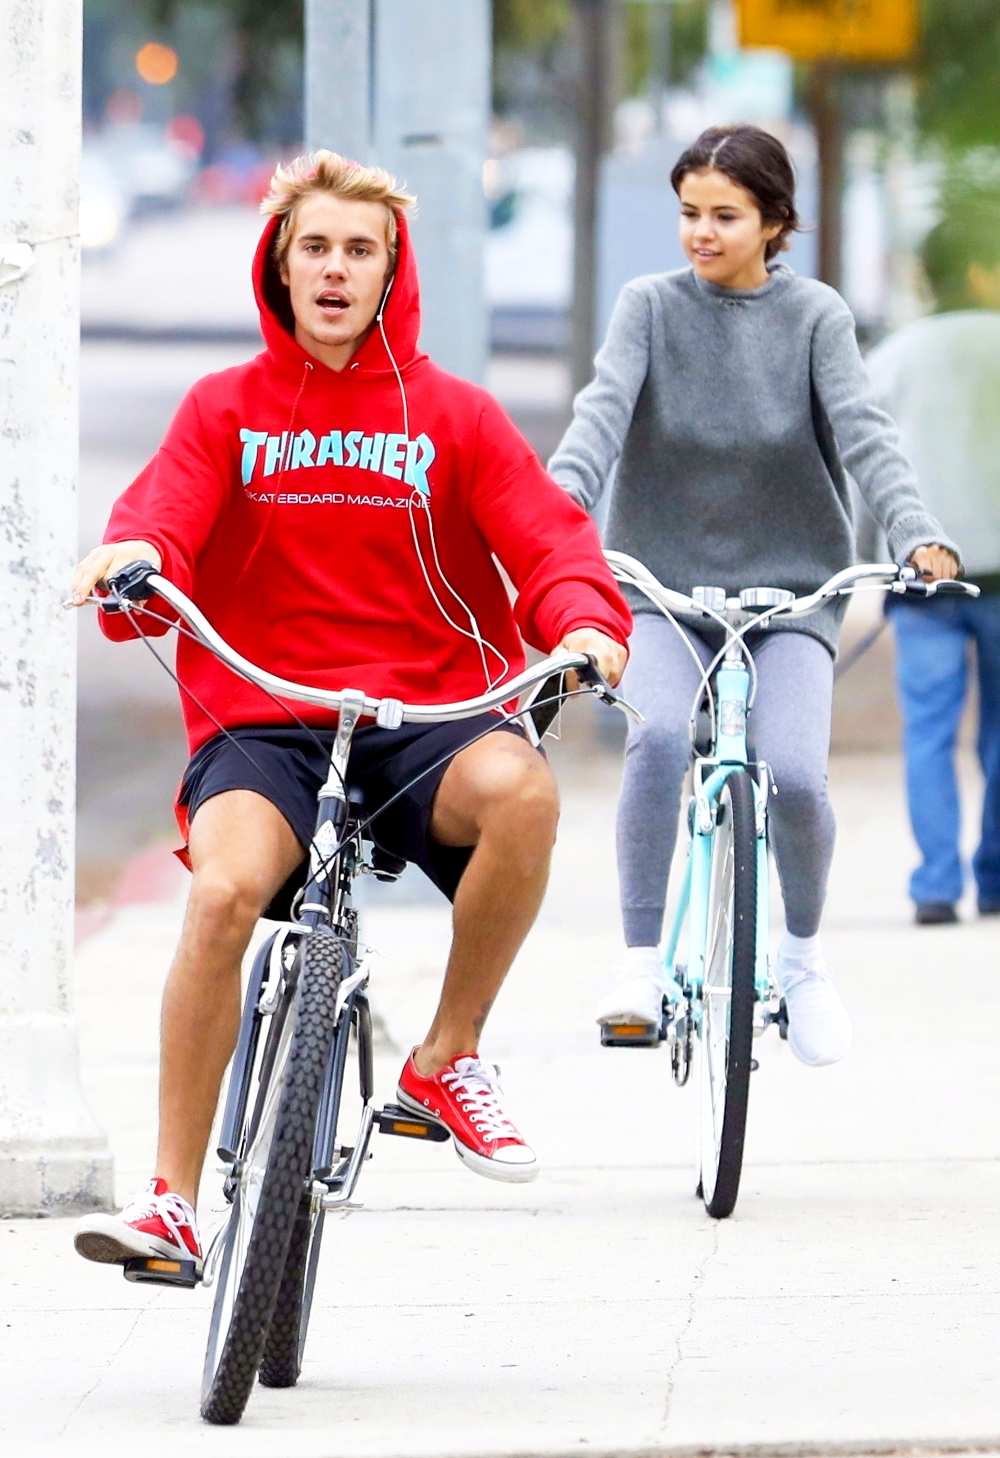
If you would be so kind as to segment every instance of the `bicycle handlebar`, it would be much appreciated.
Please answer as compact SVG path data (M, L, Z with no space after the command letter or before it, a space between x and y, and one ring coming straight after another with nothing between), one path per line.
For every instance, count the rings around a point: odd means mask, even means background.
M197 639L236 673L272 693L339 712L346 697L362 715L372 717L381 728L397 728L403 723L455 722L503 706L537 684L569 672L576 672L581 683L605 702L619 708L624 706L598 669L591 654L553 653L509 680L482 695L448 704L428 705L407 704L397 698L374 698L354 689L328 690L287 680L259 667L232 648L219 634L192 600L148 562L130 564L108 582L110 597L99 601L102 612L132 612L145 597L159 596L182 616Z
M816 611L827 599L852 592L863 582L895 593L929 598L938 594L978 597L981 591L975 584L946 579L928 583L921 580L913 567L882 563L878 564L858 564L837 572L815 591L766 608L762 614L767 619L778 616L801 617ZM705 604L686 594L663 585L636 559L624 553L606 550L605 556L617 580L635 585L670 611L694 612L715 619L723 615L706 610Z
M785 589L754 588L729 599L723 591L721 607L662 585L635 557L608 549L604 555L616 579L636 587L680 629L672 614L689 611L707 619L723 629L726 641L706 666L702 664L691 644L687 643L700 675L691 710L692 728L703 696L707 691L710 709L714 719L714 703L710 688L712 674L735 645L751 675L750 704L756 700L757 674L754 658L745 639L751 629L765 629L776 615L803 617L817 610L827 599L864 589L865 583L897 593L929 598L939 592L978 597L981 590L974 584L947 579L931 583L920 581L915 568L894 564L858 564L835 574L815 592L796 597ZM753 601L744 606L743 595L751 596ZM730 613L734 606L740 617Z

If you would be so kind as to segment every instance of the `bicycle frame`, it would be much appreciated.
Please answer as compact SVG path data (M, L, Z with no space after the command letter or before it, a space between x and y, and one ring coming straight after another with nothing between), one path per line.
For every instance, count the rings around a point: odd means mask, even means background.
M713 844L719 799L725 783L735 770L750 766L746 730L751 677L733 649L713 677L712 691L717 705L715 742L709 755L695 757L692 768L691 842L679 899L664 953L669 999L676 1005L682 996L690 996L696 1020L700 1019L700 1002L703 988ZM766 816L770 779L766 765L761 762L753 766L757 771L753 783L756 818L757 871L757 907L755 965L755 989L758 1002L766 1002L772 993L768 967L768 866ZM677 961L684 919L688 922L686 961ZM677 974L684 966L683 981Z
M368 971L357 963L357 917L350 898L354 875L368 867L361 859L360 833L365 827L353 814L346 790L347 767L354 730L365 716L387 731L409 723L453 722L495 709L506 712L510 702L528 696L518 714L538 719L534 743L545 728L543 695L563 697L562 675L573 670L585 690L630 714L635 712L611 690L590 654L557 652L481 695L453 703L413 705L392 698L374 699L355 689L329 690L280 678L246 659L221 637L187 595L145 562L138 561L123 569L110 584L109 598L95 598L103 612L140 613L143 600L155 594L174 609L190 634L234 672L269 693L335 711L337 727L326 780L319 792L316 825L310 848L308 877L292 908L293 921L274 933L255 954L227 1090L218 1153L226 1168L225 1192L231 1201L240 1184L243 1143L261 1032L266 1025L269 1040L278 1026L264 1020L290 1006L303 943L322 926L331 927L344 945L345 964L336 998L334 1032L326 1062L311 1160L313 1211L349 1203L374 1131L438 1142L450 1137L437 1123L407 1115L393 1105L375 1108L370 1007L367 996ZM337 1125L352 1026L357 1031L362 1114L355 1144L336 1148ZM251 1112L251 1122L259 1117L260 1088L267 1089L278 1045L266 1041L258 1074L258 1108ZM203 1283L212 1284L226 1225L221 1226L205 1258ZM381 879L395 879L382 868Z
M236 1051L234 1055L217 1153L229 1169L227 1184L237 1176L239 1159L237 1146L246 1117L254 1063L264 1017L277 1009L290 978L295 975L300 944L317 925L330 923L343 935L348 962L339 992L337 1032L330 1048L312 1154L312 1179L325 1209L349 1202L366 1155L375 1122L371 1016L366 990L368 974L357 962L356 918L351 899L352 882L359 868L355 838L356 824L344 792L351 741L363 707L345 696L326 780L319 792L316 829L310 849L309 870L294 921L274 932L256 952L250 975ZM361 1120L357 1138L337 1165L336 1132L352 1024L358 1037Z

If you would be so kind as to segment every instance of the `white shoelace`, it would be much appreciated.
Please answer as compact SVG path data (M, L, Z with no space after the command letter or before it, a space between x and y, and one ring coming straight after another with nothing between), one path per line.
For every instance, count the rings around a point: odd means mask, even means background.
M200 1250L200 1243L194 1210L188 1202L174 1192L158 1195L154 1193L152 1180L149 1187L142 1197L133 1201L122 1210L121 1218L128 1224L145 1219L159 1217L168 1231L173 1241L182 1249L186 1250L187 1246L181 1233L181 1226L190 1226Z
M479 1059L467 1057L458 1059L455 1066L442 1074L441 1081L453 1091L460 1107L467 1112L470 1122L478 1131L485 1142L493 1142L505 1137L520 1139L520 1133L506 1115L500 1102L501 1090L494 1070Z

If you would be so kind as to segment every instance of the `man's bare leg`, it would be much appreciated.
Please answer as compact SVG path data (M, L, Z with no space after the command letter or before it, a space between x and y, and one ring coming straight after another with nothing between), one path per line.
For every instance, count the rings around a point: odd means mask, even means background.
M430 832L446 846L476 846L454 900L452 945L440 1001L431 1026L415 1056L417 1071L425 1076L434 1076L457 1055L474 1051L493 1002L515 956L538 913L545 890L558 818L558 796L554 778L544 758L524 740L506 732L496 732L463 750L453 760L437 789Z
M240 1020L240 972L242 958L261 912L302 859L304 853L289 824L271 802L251 791L233 790L212 797L199 808L192 822L189 844L193 876L181 938L164 989L161 1019L159 1134L156 1171L174 1191L194 1205L224 1070L233 1052Z

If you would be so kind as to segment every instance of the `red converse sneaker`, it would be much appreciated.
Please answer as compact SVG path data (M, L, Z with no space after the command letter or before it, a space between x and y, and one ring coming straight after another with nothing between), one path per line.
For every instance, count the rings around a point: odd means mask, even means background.
M411 1052L400 1077L396 1098L403 1107L441 1124L452 1134L455 1150L461 1160L477 1173L499 1181L525 1182L535 1179L539 1169L537 1158L504 1112L496 1069L480 1060L476 1053L456 1055L450 1064L433 1077L425 1077L418 1072Z
M118 1215L98 1213L83 1217L77 1224L74 1240L75 1250L86 1259L103 1263L122 1263L137 1257L163 1257L195 1261L198 1275L202 1272L202 1256L194 1211L187 1201L169 1190L165 1181L158 1177L151 1180L145 1193L124 1207Z

